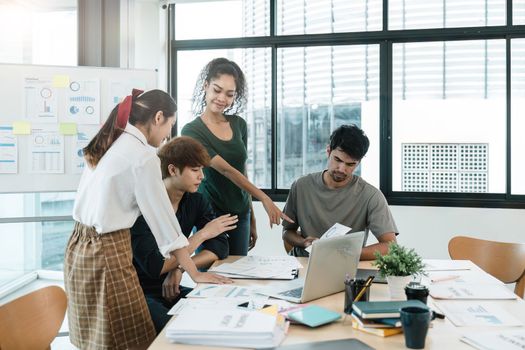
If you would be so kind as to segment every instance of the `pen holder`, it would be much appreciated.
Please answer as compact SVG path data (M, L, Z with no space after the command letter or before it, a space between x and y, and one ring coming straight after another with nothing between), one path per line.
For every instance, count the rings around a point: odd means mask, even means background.
M366 280L362 279L353 279L345 282L345 289L344 312L349 315L352 311L352 305L355 298L364 286L365 286ZM359 300L360 301L369 301L370 288L367 288L366 290Z

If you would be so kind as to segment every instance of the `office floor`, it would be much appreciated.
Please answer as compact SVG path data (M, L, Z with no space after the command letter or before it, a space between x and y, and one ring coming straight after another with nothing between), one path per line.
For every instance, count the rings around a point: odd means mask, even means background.
M48 286L53 285L57 285L64 288L63 281L41 279L37 279L32 282L10 294L5 297L0 299L0 306L12 300L29 293L35 290ZM76 350L77 348L70 343L68 333L69 332L67 318L67 313L59 332L59 336L52 342L51 347L52 350Z

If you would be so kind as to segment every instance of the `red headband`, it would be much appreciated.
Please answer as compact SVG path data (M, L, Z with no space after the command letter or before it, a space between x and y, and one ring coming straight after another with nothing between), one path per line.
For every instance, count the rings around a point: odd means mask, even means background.
M116 122L117 128L125 129L130 115L132 104L132 100L142 94L144 90L132 89L132 94L125 97L123 101L119 104L118 108L118 112Z

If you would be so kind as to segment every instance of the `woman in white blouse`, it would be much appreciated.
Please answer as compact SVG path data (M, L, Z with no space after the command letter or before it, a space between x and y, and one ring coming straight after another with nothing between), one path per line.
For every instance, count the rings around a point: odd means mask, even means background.
M68 296L68 315L71 343L82 349L116 349L145 348L155 337L156 333L133 265L129 229L140 214L144 216L154 235L161 252L166 258L176 259L182 269L186 270L195 282L227 283L232 281L223 277L198 271L185 248L189 244L181 230L163 184L160 169L160 161L154 149L168 136L175 121L176 104L166 92L155 90L145 92L134 90L132 94L114 108L104 125L84 150L84 156L88 164L81 178L74 206L75 227L67 245L64 270L66 291Z

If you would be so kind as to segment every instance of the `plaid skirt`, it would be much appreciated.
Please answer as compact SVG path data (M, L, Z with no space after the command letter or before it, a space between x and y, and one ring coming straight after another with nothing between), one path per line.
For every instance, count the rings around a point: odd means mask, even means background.
M132 262L132 250L129 228L100 235L91 227L76 222L66 249L64 272L65 287L68 298L68 317L71 343L81 349L125 349L153 341L156 334L138 278Z

